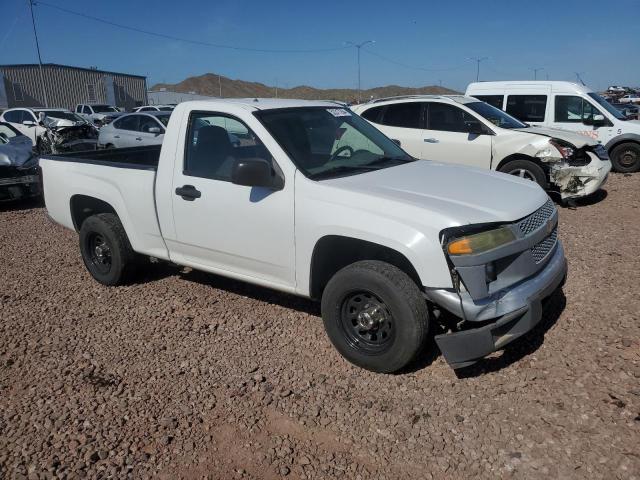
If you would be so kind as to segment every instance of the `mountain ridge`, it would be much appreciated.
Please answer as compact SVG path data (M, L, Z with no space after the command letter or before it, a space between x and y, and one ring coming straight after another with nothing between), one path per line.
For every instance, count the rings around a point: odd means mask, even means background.
M262 83L229 78L213 73L206 73L202 75L189 77L177 83L159 83L152 86L150 91L159 91L165 90L183 93L193 93L217 97L222 89L222 97L250 97L267 98L272 97L306 99L313 100L322 99L335 100L347 102L356 102L358 95L357 89L337 88L324 89L303 85L287 88L282 88L266 85ZM459 94L460 92L444 87L432 85L420 87L404 87L397 85L388 85L361 90L361 97L363 101L373 98L381 98L402 95L435 94Z

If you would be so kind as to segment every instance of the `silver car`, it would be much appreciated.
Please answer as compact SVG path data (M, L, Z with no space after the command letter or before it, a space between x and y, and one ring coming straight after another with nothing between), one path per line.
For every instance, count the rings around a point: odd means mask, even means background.
M158 145L162 144L166 126L170 118L171 112L156 111L154 112L134 113L125 115L102 127L99 134L98 143L99 148L123 148L139 146Z

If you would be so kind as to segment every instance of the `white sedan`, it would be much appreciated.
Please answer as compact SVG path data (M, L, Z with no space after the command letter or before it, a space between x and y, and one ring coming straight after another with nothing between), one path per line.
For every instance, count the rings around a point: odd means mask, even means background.
M161 145L164 137L165 130L172 112L157 112L150 112L127 114L104 126L100 130L98 142L99 148L121 148L152 145Z

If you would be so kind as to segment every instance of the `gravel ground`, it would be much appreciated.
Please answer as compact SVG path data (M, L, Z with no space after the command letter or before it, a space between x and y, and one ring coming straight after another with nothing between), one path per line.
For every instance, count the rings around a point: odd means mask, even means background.
M0 211L0 477L15 478L311 478L542 478L585 479L640 478L640 384L639 301L640 173L633 176L613 175L603 194L574 210L561 209L561 234L571 266L564 293L552 297L542 325L506 351L456 375L438 354L427 356L402 375L377 375L351 366L340 358L325 336L315 303L213 276L161 264L151 265L138 284L106 289L92 280L82 264L75 234L49 222L39 206L12 205Z

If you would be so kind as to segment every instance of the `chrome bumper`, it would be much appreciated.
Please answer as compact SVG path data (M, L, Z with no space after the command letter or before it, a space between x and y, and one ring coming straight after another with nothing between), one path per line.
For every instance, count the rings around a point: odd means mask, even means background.
M470 365L485 356L503 347L532 329L542 318L542 301L549 296L563 283L567 273L567 265L562 244L558 240L555 250L543 269L530 278L493 294L485 299L474 301L468 293L464 292L460 294L450 289L440 289L426 290L425 295L430 301L459 317L465 319L466 330L435 336L435 339L444 357L453 369ZM482 326L473 329L473 322L482 322ZM485 322L495 320L489 324Z

